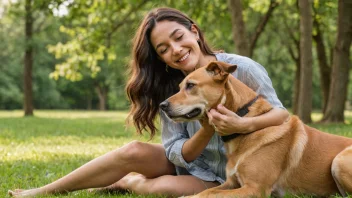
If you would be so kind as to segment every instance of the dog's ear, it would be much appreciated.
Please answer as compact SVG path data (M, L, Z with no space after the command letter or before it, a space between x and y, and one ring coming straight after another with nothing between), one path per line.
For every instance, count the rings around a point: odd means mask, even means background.
M225 80L228 76L228 74L232 73L237 69L237 65L233 65L223 62L217 61L213 61L215 62L211 62L206 68L206 70L212 74L215 80L221 81Z

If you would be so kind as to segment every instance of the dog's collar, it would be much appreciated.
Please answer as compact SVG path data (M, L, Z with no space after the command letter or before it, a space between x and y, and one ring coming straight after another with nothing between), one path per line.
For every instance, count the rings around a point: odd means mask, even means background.
M248 109L251 105L255 103L259 97L258 94L255 98L241 108L236 112L237 115L241 117L245 116L249 111L249 109ZM235 133L230 135L224 136L220 136L223 142L225 142L225 143L243 134Z
M249 111L249 109L248 109L251 105L255 103L259 97L258 94L255 98L248 103L238 110L237 110L236 114L241 117L245 116Z

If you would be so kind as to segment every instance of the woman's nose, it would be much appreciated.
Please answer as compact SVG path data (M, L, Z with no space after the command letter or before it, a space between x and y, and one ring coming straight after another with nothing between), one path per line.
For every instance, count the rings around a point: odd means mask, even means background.
M172 47L173 51L173 55L179 55L181 53L182 49L182 47L180 45L176 44L175 43Z

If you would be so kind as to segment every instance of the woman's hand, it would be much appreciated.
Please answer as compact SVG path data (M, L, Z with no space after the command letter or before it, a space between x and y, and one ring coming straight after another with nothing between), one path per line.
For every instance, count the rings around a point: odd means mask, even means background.
M229 110L220 104L216 109L212 109L207 113L209 118L209 123L213 125L216 131L220 136L229 135L235 133L240 133L244 134L259 130L267 127L279 125L283 123L289 117L289 113L284 109L278 108L274 108L268 112L258 116L254 117L240 117L235 113Z
M209 118L209 123L211 123L215 129L216 133L217 131L220 136L229 135L235 133L247 133L252 132L251 125L251 118L249 117L241 117L239 116L222 105L218 105L216 109L212 109L207 113Z

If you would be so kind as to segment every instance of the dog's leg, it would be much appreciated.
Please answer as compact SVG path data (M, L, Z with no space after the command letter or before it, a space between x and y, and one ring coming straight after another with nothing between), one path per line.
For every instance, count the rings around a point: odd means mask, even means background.
M230 197L234 197L238 198L245 197L269 197L271 192L271 189L265 189L261 190L255 187L254 187L247 185L243 186L243 187L235 189L219 189L218 187L212 188L202 192L201 193L194 196L192 197L195 198L213 198Z
M206 190L200 193L195 195L188 196L186 197L188 198L204 197L208 197L211 192L215 190L219 190L219 191L238 188L241 186L236 182L234 184L232 181L228 180L226 180L226 182L220 185ZM183 198L187 198L185 197L183 197ZM209 194L208 192L209 190Z
M332 163L332 174L341 194L345 197L347 196L347 193L351 194L352 192L352 146L350 146L338 154L334 159Z

